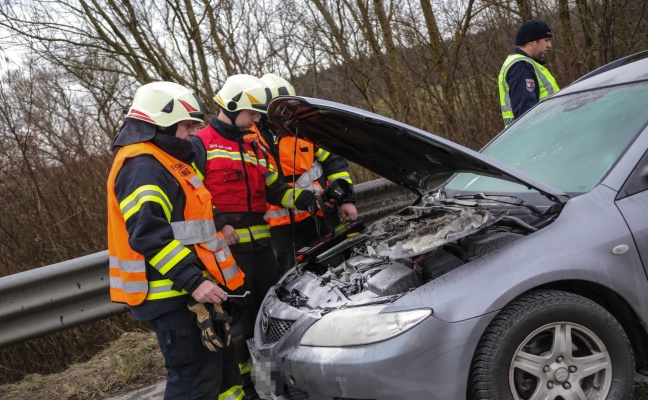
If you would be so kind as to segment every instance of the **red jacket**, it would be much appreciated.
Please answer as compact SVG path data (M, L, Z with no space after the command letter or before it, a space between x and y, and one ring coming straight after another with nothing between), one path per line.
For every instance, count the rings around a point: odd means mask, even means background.
M235 126L226 124L212 116L208 126L197 132L199 140L193 139L197 154L196 163L198 168L204 175L205 185L212 195L212 202L216 210L216 220L219 230L225 223L235 228L241 242L235 246L256 242L270 245L270 227L264 217L267 207L265 202L287 208L305 210L315 202L314 195L311 191L293 188L280 180L277 172L269 167L266 158L255 142L244 138L244 134Z

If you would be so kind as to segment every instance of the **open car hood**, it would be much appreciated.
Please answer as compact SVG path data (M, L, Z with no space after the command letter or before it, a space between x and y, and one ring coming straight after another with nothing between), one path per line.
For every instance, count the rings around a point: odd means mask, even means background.
M497 178L517 183L538 191L561 205L567 197L564 193L526 174L479 153L437 136L397 121L363 110L338 103L319 99L291 96L280 96L273 100L268 109L268 117L284 134L302 137L320 147L370 170L417 193L426 188L426 184L445 175L460 172L468 172Z

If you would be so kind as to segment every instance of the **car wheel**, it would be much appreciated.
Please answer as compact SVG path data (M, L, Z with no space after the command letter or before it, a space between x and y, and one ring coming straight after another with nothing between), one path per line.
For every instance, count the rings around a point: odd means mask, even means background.
M623 329L613 316L593 301L571 293L552 290L543 290L525 295L515 300L499 312L481 337L471 365L469 393L472 399L524 399L599 400L628 399L632 397L634 382L634 359L630 343Z

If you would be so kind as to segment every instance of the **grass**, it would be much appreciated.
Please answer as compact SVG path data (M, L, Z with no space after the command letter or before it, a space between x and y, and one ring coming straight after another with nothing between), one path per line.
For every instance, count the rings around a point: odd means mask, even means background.
M46 375L34 374L28 375L20 382L0 386L0 400L18 399L27 400L59 400L102 399L130 392L137 389L157 383L165 378L164 362L157 343L154 332L137 331L124 333L121 338L113 342L87 362L70 366L67 370L57 374Z

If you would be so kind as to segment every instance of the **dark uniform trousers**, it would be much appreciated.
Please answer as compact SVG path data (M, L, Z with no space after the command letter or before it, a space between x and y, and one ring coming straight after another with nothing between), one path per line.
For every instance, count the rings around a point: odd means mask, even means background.
M161 351L165 359L165 365L167 373L167 380L164 396L164 400L217 400L220 394L237 385L241 385L241 379L234 347L231 345L216 352L211 352L202 344L200 331L197 326L195 314L187 309L178 309L166 313L151 321L152 325L157 337Z

